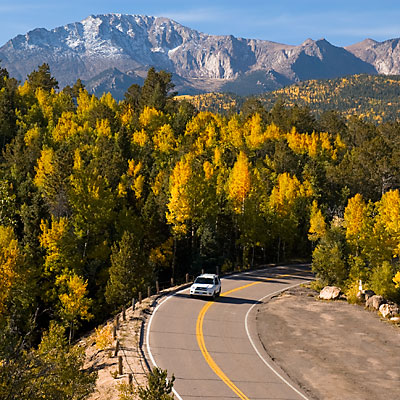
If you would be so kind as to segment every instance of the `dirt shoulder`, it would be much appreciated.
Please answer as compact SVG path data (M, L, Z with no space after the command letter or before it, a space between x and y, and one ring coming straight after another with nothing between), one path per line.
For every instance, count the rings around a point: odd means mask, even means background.
M257 315L257 327L260 339L267 352L272 358L287 374L295 382L301 386L310 399L324 399L363 400L367 399L384 400L399 398L400 366L400 328L380 319L377 313L365 310L362 306L351 305L344 301L321 301L316 298L316 292L300 287L288 291L278 297L273 298L261 306Z

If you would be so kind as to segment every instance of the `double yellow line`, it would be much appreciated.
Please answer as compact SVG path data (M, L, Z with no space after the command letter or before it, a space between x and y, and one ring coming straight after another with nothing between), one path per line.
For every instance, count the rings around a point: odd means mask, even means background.
M196 325L196 336L199 347L206 361L210 367L221 380L242 400L250 400L225 374L215 362L208 351L205 345L203 330L203 326L204 318L206 313L209 309L215 302L213 301L206 304L201 310L198 317ZM267 278L261 281L256 281L234 289L225 292L220 296L226 296L237 291L259 284L272 279L285 277L290 275L280 275L273 278Z

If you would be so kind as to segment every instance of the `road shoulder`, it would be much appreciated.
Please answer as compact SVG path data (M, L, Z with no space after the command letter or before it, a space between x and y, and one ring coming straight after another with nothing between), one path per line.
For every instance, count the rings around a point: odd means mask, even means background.
M280 296L270 299L258 308L256 323L259 338L265 350L277 365L313 399L363 399L367 398L382 399L395 398L398 394L398 383L400 379L400 329L380 320L378 315L357 305L351 305L343 301L331 302L316 300L316 293L308 289L300 287L285 292Z

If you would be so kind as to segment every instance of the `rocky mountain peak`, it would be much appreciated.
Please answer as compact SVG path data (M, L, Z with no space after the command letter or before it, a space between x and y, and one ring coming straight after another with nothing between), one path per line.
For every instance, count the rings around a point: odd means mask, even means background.
M151 66L171 72L181 93L191 93L229 89L244 94L257 93L268 88L275 88L292 82L315 78L329 78L356 73L400 73L399 45L397 41L376 42L369 39L357 45L350 46L346 49L334 46L325 39L308 39L298 46L287 45L264 40L237 38L233 36L216 36L198 32L167 18L137 15L113 14L89 15L83 20L50 30L39 28L14 38L0 48L0 59L12 76L24 81L29 73L44 62L49 64L52 72L62 86L74 83L78 77L88 82L96 82L96 88L107 88L106 79L116 82L130 82L145 77L147 69ZM111 80L113 72L117 77Z

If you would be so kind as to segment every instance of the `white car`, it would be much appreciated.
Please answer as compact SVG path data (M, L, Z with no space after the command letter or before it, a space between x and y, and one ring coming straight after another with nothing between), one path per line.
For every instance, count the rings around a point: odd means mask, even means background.
M215 298L220 295L221 291L221 282L217 274L202 274L196 278L194 282L190 288L190 296L203 296Z

